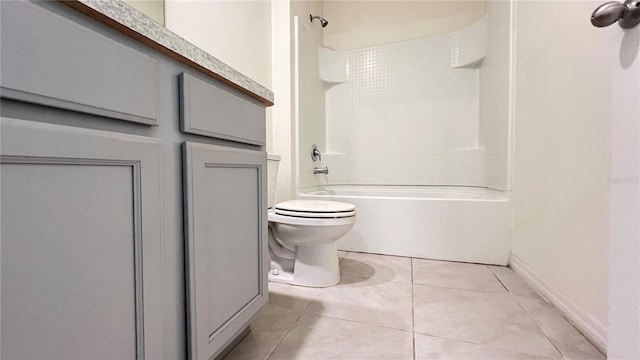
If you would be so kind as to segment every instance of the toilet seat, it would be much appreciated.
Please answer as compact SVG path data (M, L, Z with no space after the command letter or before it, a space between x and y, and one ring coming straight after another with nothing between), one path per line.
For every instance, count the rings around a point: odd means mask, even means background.
M355 206L352 204L334 201L316 200L291 200L278 203L275 207L274 212L279 215L286 216L306 218L312 218L316 219L321 218L342 218L351 217L356 215Z
M356 219L355 215L346 217L313 218L283 215L277 214L273 208L268 211L268 221L283 224L292 225L315 226L338 226L355 224Z
M318 213L298 211L290 211L278 209L275 209L275 213L279 215L288 216L308 218L339 218L355 216L357 212L353 211L345 212L328 213Z

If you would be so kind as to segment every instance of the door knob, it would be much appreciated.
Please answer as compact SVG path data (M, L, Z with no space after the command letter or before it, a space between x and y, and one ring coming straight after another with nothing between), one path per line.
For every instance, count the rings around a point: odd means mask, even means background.
M591 23L597 27L605 27L611 25L617 21L620 27L627 29L635 27L640 21L640 0L626 0L623 4L615 1L607 2L596 8L591 17Z

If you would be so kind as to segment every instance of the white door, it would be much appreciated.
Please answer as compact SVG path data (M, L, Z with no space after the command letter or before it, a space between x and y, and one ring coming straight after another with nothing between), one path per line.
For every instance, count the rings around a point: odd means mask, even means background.
M639 184L640 166L640 26L625 31L615 24L603 30L610 36L611 48L606 50L615 53L615 59L612 65L612 91L611 95L612 113L610 192L611 196L610 207L609 287L608 359L640 359L640 188Z

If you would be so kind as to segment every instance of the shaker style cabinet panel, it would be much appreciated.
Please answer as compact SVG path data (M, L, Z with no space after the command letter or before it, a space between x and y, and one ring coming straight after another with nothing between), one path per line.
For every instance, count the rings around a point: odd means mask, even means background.
M0 168L1 195L0 214L2 227L0 236L1 272L0 292L1 330L0 358L13 359L57 358L62 359L156 359L162 357L161 265L162 261L161 230L161 178L159 141L147 138L22 120L1 118Z
M39 6L25 1L0 1L0 51L2 55L0 84L2 97L145 124L158 125L158 61L144 54Z
M189 358L194 359L207 359L218 355L246 326L267 301L267 279L268 253L266 241L266 153L258 151L240 150L217 146L186 142L184 146L184 179L188 312Z
M181 128L183 132L230 140L255 145L266 145L266 137L265 108L263 104L222 84L206 83L185 73L179 75L180 93L180 105Z
M206 70L210 59L204 56L198 64L179 54L183 49L158 48L175 36L153 27L121 1L0 1L0 296L0 359L178 359L182 358L205 359L222 355L247 332L252 321L267 302L267 277L268 263L267 232L265 103L216 79L225 76ZM137 33L126 25L132 20L151 32ZM203 55L190 44L185 49Z

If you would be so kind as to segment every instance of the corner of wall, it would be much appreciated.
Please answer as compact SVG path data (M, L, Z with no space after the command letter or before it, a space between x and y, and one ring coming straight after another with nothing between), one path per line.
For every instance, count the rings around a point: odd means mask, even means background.
M292 36L291 17L291 4L289 0L271 2L272 30L272 80L275 99L272 109L271 131L268 135L269 151L281 156L276 193L276 203L293 198L294 194L294 166L292 129L293 125L292 100L293 93L292 88L292 63L291 59L292 49L290 40Z

